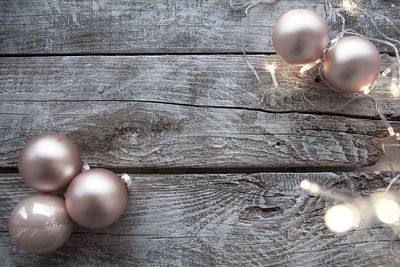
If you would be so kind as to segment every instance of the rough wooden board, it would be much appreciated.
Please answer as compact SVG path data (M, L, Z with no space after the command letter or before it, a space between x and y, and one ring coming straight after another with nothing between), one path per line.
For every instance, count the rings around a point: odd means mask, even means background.
M244 10L233 10L229 5L229 1L174 0L164 1L150 1L98 0L66 1L0 0L0 54L41 53L120 53L211 52L238 52L241 48L241 40L246 20ZM308 8L316 11L322 15L326 15L324 1L308 1L275 0L270 4L263 2L250 11L249 24L249 33L246 39L246 50L256 52L273 52L271 40L273 27L280 16L290 10L297 8ZM397 0L367 0L360 4L375 18L381 30L391 37L400 39L400 32L377 15L385 15L396 25L400 24L400 6ZM372 37L379 37L369 20L358 12L345 13L348 27ZM331 35L335 36L341 28L341 19L334 14L330 22ZM341 6L341 1L335 0L332 5L336 7ZM380 51L390 51L388 47L380 46Z
M110 167L127 168L249 168L328 167L351 167L374 164L382 154L377 137L386 134L386 129L379 120L356 119L339 116L315 115L295 113L285 113L281 114L241 109L201 107L167 104L124 101L3 101L0 107L0 126L1 132L0 167L16 167L19 151L28 140L42 133L59 133L70 137L79 147L84 159L88 160L90 164ZM394 123L393 127L400 127L400 123Z
M380 161L373 165L359 168L355 169L358 171L366 172L383 171L392 171L399 172L400 174L400 152L399 154L400 149L400 145L398 140L396 140L396 137L389 136L384 138L383 138L379 141L381 141L385 151L386 152L384 157L382 157Z
M377 116L374 102L369 98L362 98L342 106L355 96L351 94L341 94L329 89L320 80L317 67L311 70L303 77L299 74L299 68L290 67L274 56L249 56L249 60L254 64L262 81L261 85L245 63L242 55L209 55L183 56L166 55L166 56L95 56L69 57L8 57L0 58L0 100L28 100L37 101L70 100L88 101L99 100L144 101L206 106L254 109L275 112L327 113L360 116ZM376 98L385 114L391 118L400 117L400 102L398 96L393 95L390 89L391 77L379 77L375 88L370 95ZM279 88L274 89L270 73L263 68L267 64L275 64ZM393 58L383 55L383 70L393 63ZM310 100L316 107L306 101L304 97ZM340 106L344 108L331 110Z
M74 266L78 265L103 266L126 266L130 265L151 266L155 265L172 266L190 265L195 266L278 266L395 266L400 264L399 259L392 256L389 250L389 241L391 237L391 230L371 221L362 223L359 230L340 235L331 233L324 225L323 216L326 209L334 203L319 197L311 197L299 190L299 182L305 178L317 182L325 187L345 188L367 195L377 189L386 187L390 180L388 174L328 173L300 174L274 173L262 174L182 175L132 175L134 181L129 193L129 202L126 212L120 220L110 227L93 231L76 226L70 239L64 246L51 255L37 256L18 251L9 239L7 228L10 213L16 204L34 191L23 184L18 176L3 174L0 179L2 195L0 193L0 241L0 262L2 266L48 265L57 266Z

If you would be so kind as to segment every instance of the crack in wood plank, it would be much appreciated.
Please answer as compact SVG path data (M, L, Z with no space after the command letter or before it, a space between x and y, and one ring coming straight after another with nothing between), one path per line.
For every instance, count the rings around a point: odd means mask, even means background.
M0 58L0 74L4 82L0 83L0 101L30 101L40 103L44 101L82 101L101 101L161 103L200 107L229 108L281 113L290 112L351 116L376 119L378 115L373 101L367 98L355 100L341 110L330 110L330 107L337 107L351 99L353 95L339 94L330 90L319 81L315 81L318 76L317 68L309 71L305 77L299 77L298 68L288 67L275 56L249 56L263 81L261 85L244 63L242 56L183 56L178 58L171 56L156 56L154 57L84 57L80 58L68 57L34 58ZM381 77L371 95L378 100L387 117L396 121L400 116L400 107L396 97L389 91L391 79ZM280 86L279 91L271 87L270 74L263 69L264 62L275 62ZM384 69L392 63L393 58L384 56ZM305 96L319 107L315 107L303 100ZM101 93L98 93L97 87L102 87Z
M205 105L183 103L163 101L159 101L131 99L117 99L107 100L103 99L81 100L32 100L11 100L7 99L6 102L16 102L41 103L50 101L55 102L70 103L83 102L125 102L157 104L173 105L180 106L193 107L209 109L209 108L216 109L223 109L244 110L260 112L268 113L285 114L304 114L322 116L331 116L349 118L362 119L377 120L381 121L381 119L378 115L374 116L361 115L353 114L339 114L334 112L304 111L299 110L283 111L270 110L259 108L246 107L236 106L227 106ZM387 119L389 122L400 121L400 117L391 118L391 116Z

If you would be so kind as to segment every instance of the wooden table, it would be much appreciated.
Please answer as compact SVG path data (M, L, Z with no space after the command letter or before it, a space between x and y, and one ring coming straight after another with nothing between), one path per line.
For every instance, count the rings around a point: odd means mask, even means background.
M379 139L388 135L386 128L377 115L374 102L367 98L356 100L342 109L332 110L352 97L330 91L321 81L316 67L302 77L296 68L283 64L272 49L271 35L274 24L282 14L294 8L310 8L325 16L328 11L323 1L274 1L270 4L262 3L250 10L249 30L244 42L249 59L260 75L260 84L246 64L241 51L241 40L246 20L244 10L233 10L228 1L168 0L147 1L99 0L62 1L0 0L0 181L1 185L0 206L0 266L46 265L51 266L92 266L127 265L150 266L278 266L397 266L400 261L389 252L391 230L376 224L341 235L330 232L323 223L324 212L334 202L320 197L312 197L300 190L299 182L306 177L327 187L346 188L365 194L388 185L392 174L384 172L361 172L361 167L372 165L380 160L383 154ZM34 192L22 182L17 172L17 161L20 150L29 139L42 133L59 133L71 138L79 147L84 159L93 167L105 167L120 173L129 173L133 178L127 210L119 221L106 229L90 230L77 226L68 242L54 253L44 256L31 255L17 250L9 238L7 227L11 211L18 202ZM371 95L377 99L395 128L400 130L400 101L389 91L390 79L381 77ZM362 6L372 13L384 15L400 28L400 3L395 0L365 0ZM379 37L367 18L356 11L344 13L348 27L372 37ZM380 28L388 35L400 40L400 32L376 16ZM275 64L280 89L275 90L264 64ZM329 22L332 37L341 29L341 19L334 13ZM393 61L388 47L380 45L384 69ZM313 102L316 107L305 101L304 97ZM338 7L341 1L331 1Z

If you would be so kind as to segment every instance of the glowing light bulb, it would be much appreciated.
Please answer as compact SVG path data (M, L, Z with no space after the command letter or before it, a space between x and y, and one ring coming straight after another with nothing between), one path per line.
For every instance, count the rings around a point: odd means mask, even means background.
M397 97L399 93L399 89L400 89L398 85L397 87L397 78L394 82L393 80L391 84L391 89L393 96Z
M393 128L394 127L388 127L388 131L390 135L391 136L395 136L395 132Z
M270 72L273 82L275 88L278 88L279 86L276 78L275 71L276 68L274 64L265 64L265 68Z
M346 204L340 204L331 207L327 211L324 217L325 223L328 228L333 231L340 233L348 231L354 227L358 226L359 218L358 211L357 213L356 209Z
M398 76L398 70L397 66L396 66L393 71L392 75L392 79L390 88L392 92L393 96L397 97L399 93L399 88L400 86ZM400 65L400 62L399 63Z
M315 195L319 194L321 190L318 184L314 183L309 182L311 181L306 180L302 180L300 184L300 186L303 190L307 191L312 194Z
M300 70L300 73L303 73L311 69L311 67L312 69L311 64L306 64L308 65L304 65Z
M363 88L362 86L361 92L362 90L365 95L369 94L371 90L369 86L365 86Z
M272 64L266 64L266 67L269 72L274 72L275 70L275 66Z
M300 72L302 74L303 74L307 71L314 67L316 65L320 63L321 61L321 59L317 59L315 62L308 64L305 65L301 67Z
M342 4L343 8L350 11L351 10L357 7L356 5L353 1L349 0L343 0Z
M308 190L310 188L311 184L308 180L302 180L300 184L300 187L304 190Z
M397 78L393 78L392 80L391 87L392 90L398 90L397 86L397 82L398 82Z
M386 224L393 224L398 222L400 218L400 208L398 204L395 200L383 196L379 198L376 198L374 205L375 207L375 211L377 216L380 221Z
M390 66L383 71L381 75L384 77L385 77L391 72L395 65L396 64L394 64Z

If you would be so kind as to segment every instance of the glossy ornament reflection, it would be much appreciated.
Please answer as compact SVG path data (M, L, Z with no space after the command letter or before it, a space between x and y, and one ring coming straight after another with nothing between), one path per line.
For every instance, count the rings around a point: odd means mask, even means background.
M352 93L367 90L375 81L379 75L381 67L381 61L379 52L375 46L369 41L361 37L355 36L350 36L339 40L337 43L330 48L325 57L323 64L323 75L329 85L338 90L344 92Z
M11 215L9 226L10 237L17 247L27 252L38 254L43 254L51 252L55 250L65 243L72 231L73 226L73 222L68 215L66 209L64 200L59 197L50 194L40 193L26 198L19 203L14 209Z
M51 192L56 191L68 185L71 180L80 172L82 164L80 154L77 146L64 136L53 134L39 136L31 140L23 149L19 158L18 169L23 181L31 187L40 191L47 192Z
M66 206L69 214L74 221L83 226L89 228L100 228L108 226L115 222L124 212L128 198L126 185L121 178L114 173L104 169L97 168L86 171L80 174L72 181L67 190L66 195Z
M328 25L322 17L314 11L306 9L295 9L283 15L278 21L273 31L272 39L274 48L279 56L287 63L297 65L302 65L311 63L315 61L323 55L324 49L328 47L330 38Z

